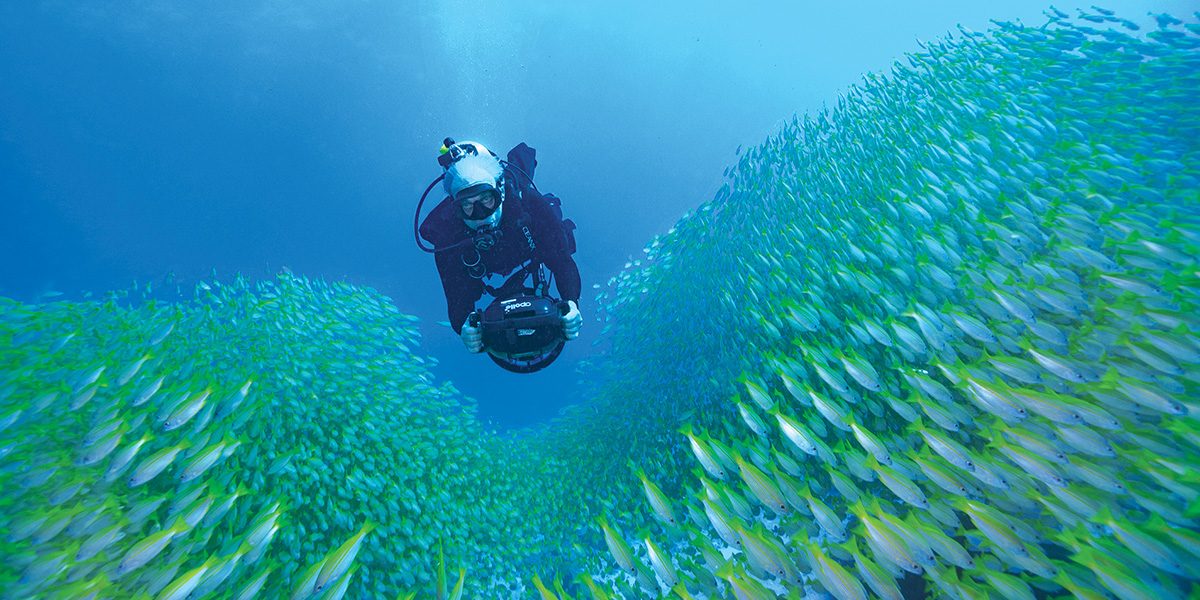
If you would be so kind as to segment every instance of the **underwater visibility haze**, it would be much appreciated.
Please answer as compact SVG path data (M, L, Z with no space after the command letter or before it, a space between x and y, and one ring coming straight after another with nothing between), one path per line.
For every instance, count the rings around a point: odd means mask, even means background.
M423 12L378 11L407 24L404 49L376 43L390 28L361 12L263 6L254 16L217 5L205 19L173 3L91 9L50 2L0 9L18 51L5 52L0 90L0 233L0 598L984 598L1192 598L1200 591L1200 16L1187 4L1046 8L938 30L786 108L777 94L700 102L713 80L646 79L642 98L620 74L670 65L696 75L678 32L738 30L754 19L698 10L671 29L530 5L481 25L529 35L479 36L456 2ZM430 258L411 248L411 208L437 169L436 146L445 135L484 141L500 154L522 140L539 149L538 186L562 196L564 213L578 223L585 333L548 372L522 380L465 351L446 326L444 298ZM730 44L722 76L754 93L787 90L786 19L776 18L746 45ZM568 47L602 59L567 82L524 75ZM410 69L403 84L438 89L382 111L387 69ZM128 82L164 81L176 108L105 79L125 66ZM285 28L308 54L294 63L274 34ZM595 91L587 118L545 97L585 99ZM40 42L77 36L88 52ZM228 145L242 128L258 132L257 141ZM745 114L704 114L731 105Z

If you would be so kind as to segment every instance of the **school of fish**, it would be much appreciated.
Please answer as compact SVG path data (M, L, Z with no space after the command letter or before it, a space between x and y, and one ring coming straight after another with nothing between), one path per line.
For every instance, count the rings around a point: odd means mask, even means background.
M188 301L163 301L145 287L86 301L0 304L0 598L629 598L980 597L1187 598L1200 591L1200 122L1200 23L1158 14L1148 31L1101 8L1072 17L1052 9L1044 26L998 23L985 34L962 30L845 92L833 108L798 118L740 158L717 195L652 242L597 294L604 334L583 366L587 399L536 430L489 432L475 416L474 401L431 375L435 360L420 355L418 323L373 290L282 273L273 281L204 282Z

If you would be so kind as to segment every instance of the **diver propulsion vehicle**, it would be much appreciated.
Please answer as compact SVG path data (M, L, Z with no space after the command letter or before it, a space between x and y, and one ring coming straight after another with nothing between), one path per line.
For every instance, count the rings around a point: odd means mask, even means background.
M467 322L472 326L481 328L484 348L492 360L502 368L515 373L531 373L545 368L559 356L566 342L562 318L570 309L567 302L544 296L527 295L505 298L498 298L483 310L472 311Z

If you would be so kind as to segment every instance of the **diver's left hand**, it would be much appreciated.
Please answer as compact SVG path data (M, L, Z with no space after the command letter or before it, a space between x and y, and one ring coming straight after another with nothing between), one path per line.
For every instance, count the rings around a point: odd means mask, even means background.
M583 321L581 314L575 301L568 299L569 310L562 318L565 339L570 340L577 338Z

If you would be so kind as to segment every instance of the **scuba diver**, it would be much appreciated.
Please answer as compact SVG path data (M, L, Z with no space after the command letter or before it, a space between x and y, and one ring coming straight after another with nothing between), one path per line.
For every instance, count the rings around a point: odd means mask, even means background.
M525 374L546 367L557 358L566 340L576 339L583 320L577 305L581 290L580 274L572 255L575 251L574 222L563 219L560 200L552 194L540 192L534 183L535 150L523 143L513 148L503 161L479 142L445 139L438 160L444 171L423 193L414 218L414 234L418 247L435 255L435 263L444 288L450 324L471 353L487 351L492 360L507 370ZM447 196L420 223L421 205L440 179ZM495 299L485 310L477 310L475 305L485 292ZM555 280L560 301L549 296L550 282ZM500 286L491 285L493 275L505 278ZM421 237L433 245L432 249L422 244Z

